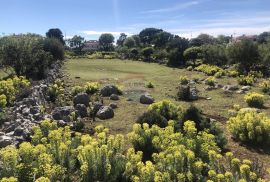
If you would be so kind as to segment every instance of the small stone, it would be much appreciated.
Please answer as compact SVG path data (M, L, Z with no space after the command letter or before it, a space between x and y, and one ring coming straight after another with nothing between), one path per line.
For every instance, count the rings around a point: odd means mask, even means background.
M119 100L119 96L115 94L113 94L110 96L110 100Z
M89 106L90 99L88 94L86 93L79 93L74 97L73 101L74 105L80 104L84 104L85 106Z
M145 104L152 104L154 102L154 98L148 93L144 93L146 94L141 95L140 99L140 103Z
M83 118L87 116L88 115L86 106L83 104L77 104L75 107L76 110L81 118Z
M0 136L0 148L3 148L7 146L12 144L12 138L9 136L7 136L3 135L5 136Z
M251 88L251 86L244 86L240 89L244 91L249 91Z
M97 111L97 116L98 118L103 120L113 118L114 116L114 112L112 108L108 106L102 106L98 112Z
M117 104L118 103L113 103L115 102L109 104L109 105L112 109L116 109L118 107Z

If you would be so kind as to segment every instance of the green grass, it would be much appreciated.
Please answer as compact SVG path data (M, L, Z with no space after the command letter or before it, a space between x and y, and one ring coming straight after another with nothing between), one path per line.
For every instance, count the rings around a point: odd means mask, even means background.
M3 69L0 69L0 80L1 80L13 74L14 74L14 70L9 68L5 69L1 68Z
M140 115L147 110L147 105L140 104L138 101L140 95L144 92L149 92L155 99L155 101L160 101L164 99L168 99L185 108L191 104L195 105L202 109L203 113L221 122L229 140L228 148L238 155L241 159L242 154L249 158L257 158L265 164L265 167L270 167L270 158L268 154L264 153L259 153L254 150L250 150L231 139L226 127L226 122L229 116L228 111L234 104L238 104L242 107L247 107L247 105L244 101L244 94L239 94L235 93L226 95L222 89L219 89L208 91L203 90L207 86L203 83L195 85L199 91L200 98L198 101L188 102L175 101L175 97L180 76L186 76L190 79L195 78L208 78L203 73L181 69L170 68L165 66L152 63L148 63L123 60L102 60L80 59L71 59L66 62L64 68L64 72L71 78L65 82L71 85L82 85L88 81L97 81L103 85L111 83L119 85L123 87L124 94L117 103L118 107L115 111L115 117L105 121L96 121L93 125L102 124L109 128L112 133L127 133L132 130L132 126ZM237 84L236 78L223 77L216 80L218 83L223 85L232 84ZM263 112L267 113L270 117L270 100L268 95ZM261 92L259 88L258 89L259 82L253 86L251 91ZM154 84L154 88L146 88L145 84L150 81ZM104 98L104 102L107 106L111 102L108 98ZM126 101L127 98L131 98L135 101L130 102ZM212 100L206 100L209 96Z

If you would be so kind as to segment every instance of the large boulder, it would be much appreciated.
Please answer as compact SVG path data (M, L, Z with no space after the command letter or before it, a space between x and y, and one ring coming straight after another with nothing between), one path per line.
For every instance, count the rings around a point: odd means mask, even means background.
M88 113L87 115L87 109L85 105L83 104L77 104L75 107L76 110L78 114L81 118L87 117Z
M191 101L195 100L198 100L198 96L197 92L198 92L196 88L197 87L192 87L191 89L190 87L189 100L193 100Z
M112 108L108 106L102 106L97 113L97 115L96 115L98 118L103 120L113 118L114 116L114 112Z
M103 87L100 91L101 95L105 97L108 97L112 95L113 94L119 95L120 93L119 89L115 86L113 85L107 85Z
M63 107L56 107L52 113L52 118L55 120L65 120L63 121L68 122L70 121L70 117L69 117L71 113L75 111L73 107L71 106L65 106Z
M140 99L140 103L145 104L152 104L154 102L154 98L148 93L144 93L146 94L141 95Z
M100 102L94 102L93 105L93 112L96 113L100 110L99 109L104 105Z
M74 97L73 102L75 106L78 104L84 104L85 106L89 106L90 99L88 94L84 93L79 93Z

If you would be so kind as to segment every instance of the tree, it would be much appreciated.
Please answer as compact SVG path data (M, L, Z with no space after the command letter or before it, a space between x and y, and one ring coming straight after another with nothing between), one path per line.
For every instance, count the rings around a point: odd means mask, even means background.
M119 46L123 46L123 44L125 40L127 37L128 36L124 33L121 33L117 41L117 45Z
M204 63L211 64L215 65L222 66L228 63L228 61L226 55L226 46L224 45L218 45L213 44L215 45L204 45L201 47L202 53L201 51L201 56L203 60Z
M141 45L141 41L139 35L133 35L131 36L135 41L136 47L140 47Z
M253 41L249 39L246 38L232 44L227 47L227 55L230 62L231 63L235 64L239 64L239 71L241 71L243 73L248 73L253 66L257 64L259 60L258 45Z
M99 38L99 43L102 49L102 50L107 51L109 51L113 49L114 36L112 34L108 33L103 33L105 34L101 34L101 36Z
M144 57L146 61L150 61L151 55L153 54L154 50L152 47L147 47L142 50L142 54Z
M270 41L270 32L264 32L260 34L259 34L257 38L257 42L260 43L265 43Z
M189 43L187 39L179 37L180 36L176 36L168 43L167 50L169 53L169 58L168 65L171 66L178 66L183 65L185 64L185 60L183 55L184 51L188 48L188 45Z
M153 40L153 44L156 45L154 46L159 48L166 47L167 43L173 38L173 35L171 33L163 31L164 32L160 32L156 34L155 35Z
M59 40L64 46L65 44L65 42L63 38L64 37L62 31L58 28L52 28L51 30L50 28L46 34L46 37L49 38L55 38Z
M126 38L123 44L125 46L129 48L135 47L136 45L136 43L133 37L129 37L127 38Z
M183 54L186 60L189 60L193 62L193 65L195 65L195 62L199 57L200 59L202 51L201 47L191 47L187 49L186 49Z
M199 46L207 44L212 44L216 42L214 41L216 41L214 37L207 34L201 34L197 36L197 37L190 40L190 46Z
M146 28L142 30L139 34L140 39L143 44L151 44L156 34L159 33L163 31L162 29L152 28Z
M258 47L259 53L259 57L261 64L259 64L258 63L257 68L261 70L261 71L264 75L268 75L269 77L270 73L270 42L267 42L269 43L259 45L259 49Z
M80 54L84 45L84 43L85 41L83 37L75 35L75 36L72 37L69 41L70 46L76 53Z
M46 38L44 41L43 48L46 52L50 52L53 57L54 60L64 60L64 47L61 42L57 39L53 38Z
M222 44L228 44L230 42L232 38L229 36L222 35L218 35L217 40L216 38L217 43Z
M21 34L19 35L15 35L9 36L4 38L4 44L0 44L0 49L3 61L3 65L13 67L17 75L23 75L29 78L39 79L44 77L47 69L53 62L53 57L50 52L46 52L44 49L44 38L38 35L28 34Z

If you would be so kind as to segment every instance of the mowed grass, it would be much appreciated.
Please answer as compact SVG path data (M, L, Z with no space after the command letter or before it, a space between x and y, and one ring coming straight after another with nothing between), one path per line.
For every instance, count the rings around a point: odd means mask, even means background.
M175 101L175 98L177 90L176 88L179 84L179 76L186 76L190 79L197 78L205 78L209 77L202 73L193 71L188 71L184 69L178 69L156 64L125 60L104 60L76 59L74 60L69 60L65 63L64 70L72 80L68 80L74 85L82 85L86 82L91 81L96 81L103 85L108 84L115 84L121 86L125 92L124 96L127 98L137 99L144 92L148 92L158 101L165 99L171 100L185 107L191 104L196 105L203 110L204 113L215 117L229 118L228 111L234 104L238 104L243 107L247 107L247 105L244 101L244 94L225 94L222 89L217 89L209 91L205 91L206 85L202 83L196 85L201 99L193 102L187 102ZM238 84L236 78L222 78L217 80L218 83L224 85ZM270 108L269 110L270 103L268 98L263 111L270 115ZM144 84L151 82L154 84L155 88L151 89L147 89ZM258 85L255 85L251 91L259 91ZM206 99L210 97L210 101Z
M115 114L114 118L103 121L98 120L93 125L102 124L109 128L112 134L119 133L126 134L132 130L132 126L140 115L147 110L147 105L139 104L139 97L143 92L148 92L154 97L156 102L166 99L172 101L186 109L191 103L201 109L205 115L212 117L222 124L224 130L229 141L228 145L228 149L231 150L241 158L259 159L258 160L263 163L264 167L270 167L270 156L268 155L269 151L260 151L243 146L231 139L230 134L227 130L226 126L226 122L229 117L228 110L232 108L234 104L238 104L242 107L247 107L247 105L244 101L244 94L238 94L234 92L233 94L227 94L221 89L217 89L209 91L205 90L206 85L202 83L195 86L199 91L200 98L198 101L188 102L176 101L175 98L177 91L176 87L179 85L179 76L186 76L190 79L197 78L205 78L209 77L202 73L193 71L188 71L184 69L170 68L166 66L152 63L148 63L124 60L101 60L79 59L67 60L63 68L64 72L68 75L67 83L71 85L82 85L86 82L91 81L98 81L101 85L112 84L120 85L123 89L124 93L117 102L118 106L115 110ZM237 84L236 78L229 78L225 77L216 80L220 85L228 85ZM266 96L267 100L263 112L270 116L270 99ZM145 88L145 84L150 81L156 86L152 89ZM251 91L261 92L257 82L256 85L252 87ZM104 98L104 102L107 106L111 102L108 98ZM127 101L127 98L132 98L134 101Z

